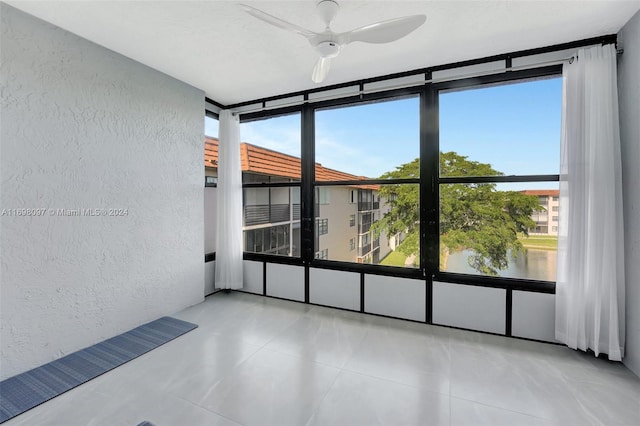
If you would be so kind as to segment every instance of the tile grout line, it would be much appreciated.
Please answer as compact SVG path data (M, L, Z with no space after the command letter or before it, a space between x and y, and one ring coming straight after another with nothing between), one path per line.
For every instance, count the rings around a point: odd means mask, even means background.
M240 426L245 426L245 425L237 420L231 418L218 412L203 406L188 399L179 396L175 396L179 399L199 408L228 420ZM167 393L167 395L174 396L173 394Z
M451 396L452 399L455 399L468 402L486 407L521 415L537 419L551 421L555 420L555 419L544 417L542 417L519 411L507 409L505 408L496 406L475 400L455 396Z
M307 420L306 424L304 425L308 425L311 420L319 410L322 404L331 390L332 390L341 374L343 373L343 369L337 369L339 370L330 385L319 400L317 406L313 411Z

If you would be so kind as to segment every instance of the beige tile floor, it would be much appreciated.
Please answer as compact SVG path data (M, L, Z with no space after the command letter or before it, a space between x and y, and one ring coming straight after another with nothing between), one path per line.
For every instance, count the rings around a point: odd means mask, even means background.
M173 316L199 324L199 328L129 363L9 421L5 425L136 425L146 419L158 426L223 425L523 425L584 425L589 424L640 425L640 380L620 363L613 363L557 346L383 318L239 293L217 294Z

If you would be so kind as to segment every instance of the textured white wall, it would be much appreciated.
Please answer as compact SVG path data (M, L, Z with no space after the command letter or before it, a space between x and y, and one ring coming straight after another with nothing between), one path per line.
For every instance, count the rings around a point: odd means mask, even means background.
M1 3L1 72L0 209L45 209L128 208L126 217L65 217L45 211L44 217L13 216L10 212L0 217L1 329L1 380L129 329L203 300L204 279L203 178L202 156L204 95L201 91Z
M618 36L619 46L624 49L624 54L619 56L618 67L619 103L621 134L625 235L626 314L626 347L624 363L640 377L640 165L640 11L623 27Z

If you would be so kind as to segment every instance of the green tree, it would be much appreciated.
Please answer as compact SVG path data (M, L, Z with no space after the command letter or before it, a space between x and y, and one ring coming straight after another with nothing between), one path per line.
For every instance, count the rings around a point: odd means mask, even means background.
M484 274L495 275L500 270L508 267L508 253L523 250L523 246L518 239L519 232L528 235L528 230L536 225L530 216L533 212L541 210L537 197L525 195L516 191L499 191L493 183L480 183L478 184L449 184L440 186L440 242L441 262L445 262L449 253L466 249L474 253L468 257L469 266ZM375 233L385 232L389 236L405 231L406 238L397 249L407 255L418 253L419 243L419 185L382 185L379 193L390 206L390 210L373 227ZM493 169L491 165L470 160L454 152L440 154L440 176L497 176L503 174ZM417 159L382 175L383 179L415 178L419 176L419 160Z

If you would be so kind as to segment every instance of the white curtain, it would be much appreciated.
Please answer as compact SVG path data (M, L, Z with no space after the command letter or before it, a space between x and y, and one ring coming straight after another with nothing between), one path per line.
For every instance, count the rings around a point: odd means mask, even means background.
M243 270L242 187L240 148L240 136L239 119L226 109L219 113L219 146L218 169L217 198L216 249L215 287L223 289L237 289L243 287Z
M560 183L560 201L557 280L556 291L556 339L574 349L593 350L595 354L606 353L611 360L621 360L624 355L625 324L623 231L620 146L617 91L616 52L613 44L578 50L576 61L563 67L563 111Z

